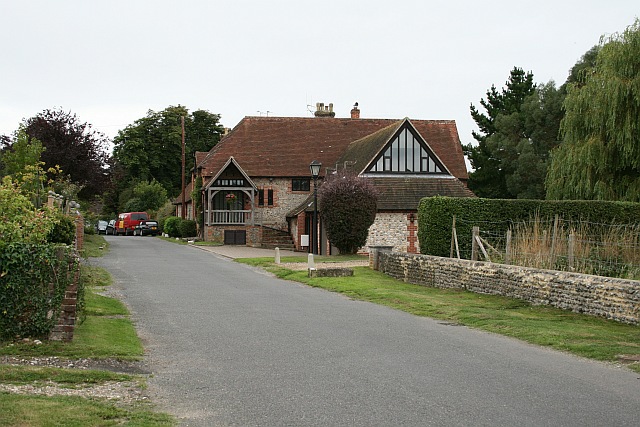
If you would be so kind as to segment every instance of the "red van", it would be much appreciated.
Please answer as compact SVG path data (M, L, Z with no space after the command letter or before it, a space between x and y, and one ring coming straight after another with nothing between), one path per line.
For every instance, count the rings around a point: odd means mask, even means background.
M115 233L118 235L133 235L133 231L138 224L142 221L146 221L150 218L146 212L129 212L127 213L122 213L118 215L118 219L116 223Z

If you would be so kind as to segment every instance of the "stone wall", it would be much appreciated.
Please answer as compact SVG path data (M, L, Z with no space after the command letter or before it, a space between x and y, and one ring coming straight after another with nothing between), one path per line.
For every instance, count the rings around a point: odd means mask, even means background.
M283 230L287 230L288 226L286 218L287 213L300 205L313 192L313 182L311 185L311 191L292 191L292 178L273 178L269 179L263 178L257 178L253 181L258 189L264 189L265 199L265 206L258 206L258 199L256 195L256 219L259 224ZM269 189L273 190L273 206L267 206L267 193Z
M394 251L402 252L415 253L419 252L419 245L417 237L417 227L418 223L417 218L411 217L411 213L394 212L396 213L379 212L369 230L368 238L365 246L359 251L369 253L369 246L387 245L392 246Z
M397 279L410 283L441 288L465 289L477 293L498 295L525 300L537 305L547 305L580 313L603 317L630 324L640 324L640 281L611 278L573 273L529 268L485 262L392 252L383 252L378 255L379 270Z

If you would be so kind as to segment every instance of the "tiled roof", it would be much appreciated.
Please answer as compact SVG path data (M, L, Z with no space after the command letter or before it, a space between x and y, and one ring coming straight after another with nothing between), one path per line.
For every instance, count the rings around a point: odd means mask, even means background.
M371 182L378 192L377 210L382 211L400 211L417 210L420 200L425 197L439 196L458 197L477 197L459 179L451 177L444 177L407 175L402 177L397 176L365 177ZM301 211L314 212L314 197L312 193L299 205L287 213L287 217L297 216Z
M417 209L419 203L422 198L436 196L463 197L476 197L458 178L444 177L422 176L405 176L401 177L389 176L377 177L367 177L378 191L378 210L398 210Z
M309 177L309 165L312 160L318 160L324 165L320 176L324 176L326 168L335 168L336 164L351 142L358 140L400 122L399 120L380 119L266 117L246 117L217 144L199 164L203 169L203 176L214 176L232 155L250 177ZM438 156L447 166L453 175L463 180L468 177L456 126L454 121L419 120L411 120L412 124Z

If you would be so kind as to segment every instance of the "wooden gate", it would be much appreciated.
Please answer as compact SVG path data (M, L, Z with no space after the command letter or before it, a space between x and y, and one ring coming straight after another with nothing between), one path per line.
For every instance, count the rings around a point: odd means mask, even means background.
M224 245L246 245L246 230L224 230Z

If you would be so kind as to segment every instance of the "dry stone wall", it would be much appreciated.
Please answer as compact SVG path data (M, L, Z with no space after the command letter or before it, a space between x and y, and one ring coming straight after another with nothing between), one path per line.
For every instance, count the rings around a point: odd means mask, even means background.
M640 324L640 281L628 280L556 271L544 270L492 263L392 252L383 252L378 255L378 266L379 270L397 279L416 284L441 288L465 289L477 293L498 295L525 300L537 305L547 305L580 313L603 317L630 324Z

